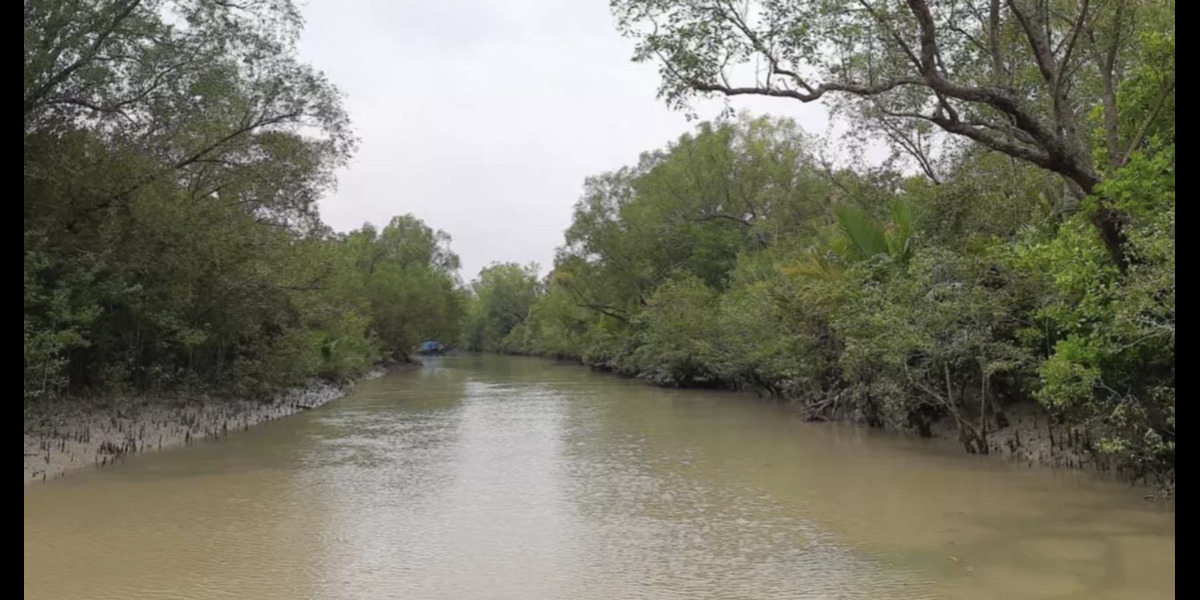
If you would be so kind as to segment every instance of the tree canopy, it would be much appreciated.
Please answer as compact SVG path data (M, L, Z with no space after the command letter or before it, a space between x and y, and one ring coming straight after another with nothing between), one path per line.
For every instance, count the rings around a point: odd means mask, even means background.
M1059 174L1081 195L1092 194L1106 175L1126 165L1137 150L1174 115L1174 3L1170 1L1098 0L1035 2L1024 0L908 0L901 4L864 0L849 3L808 0L737 2L730 0L612 0L620 30L637 41L635 60L657 62L662 78L660 94L671 106L685 107L695 95L755 95L810 102L827 98L863 117L861 126L874 130L912 157L928 175L936 174L929 137L932 128ZM1124 261L1119 229L1124 217L1104 205L1093 220L1115 260Z
M270 391L316 374L337 379L355 375L383 356L402 358L422 335L456 336L463 305L448 236L409 216L396 218L379 232L372 227L337 235L318 220L316 201L333 190L335 170L345 164L356 144L339 92L322 74L297 59L295 45L301 21L295 5L274 0L231 3L184 0L32 0L24 3L24 361L26 402L80 390L140 390L199 386L225 390Z

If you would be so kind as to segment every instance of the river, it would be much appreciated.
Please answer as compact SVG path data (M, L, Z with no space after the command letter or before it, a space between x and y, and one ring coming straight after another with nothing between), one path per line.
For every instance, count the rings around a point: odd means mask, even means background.
M38 599L443 599L914 599L1154 599L1175 597L1175 510L1142 500L1137 489L1082 473L1046 470L965 455L935 444L860 429L800 422L787 408L728 393L661 389L551 361L493 356L450 356L431 359L424 368L364 383L345 400L208 443L134 457L125 463L24 489L24 597Z

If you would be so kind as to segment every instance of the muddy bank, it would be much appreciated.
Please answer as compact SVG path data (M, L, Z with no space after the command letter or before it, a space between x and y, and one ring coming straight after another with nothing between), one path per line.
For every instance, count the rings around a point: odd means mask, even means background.
M345 396L354 386L313 379L308 384L282 393L267 401L216 399L204 395L169 398L128 398L66 399L41 405L26 412L24 427L24 484L58 478L74 470L108 465L140 452L159 450L198 441L223 437L229 433L317 407ZM363 379L373 379L397 368L380 367L369 372Z
M1109 470L1109 465L1088 449L1092 444L1091 435L1081 427L1056 424L1049 414L1039 405L1033 402L1005 406L1002 427L987 430L988 454L1034 465L1058 468ZM933 424L930 432L933 437L958 443L959 434L953 419L947 418Z
M1031 467L1088 471L1144 489L1146 499L1173 499L1175 492L1173 475L1168 479L1157 478L1153 474L1132 473L1098 450L1100 435L1083 425L1063 423L1056 419L1041 405L1033 401L1024 401L1004 406L1002 410L1003 416L990 423L986 436L986 458L1016 462ZM882 427L896 435L925 437L931 443L953 450L969 452L953 419L944 417L931 423L927 435L919 435L911 430ZM864 427L870 426L860 418L843 415L838 418L812 420L850 423ZM804 410L800 409L801 418L809 418Z
M1132 478L1116 470L1112 464L1094 450L1096 439L1085 427L1057 423L1041 404L1031 400L1003 406L1004 417L1001 424L992 424L987 433L987 455L1032 466L1066 469L1083 469L1113 474L1128 480ZM850 423L865 427L871 426L860 414L841 411L815 411L811 406L764 392L739 388L722 381L712 381L707 385L669 383L648 376L623 372L610 363L592 364L577 357L563 356L541 356L566 364L576 364L619 377L637 379L651 386L690 388L716 388L738 393L751 393L760 398L793 404L805 420ZM960 434L954 420L947 416L931 422L928 432L932 442L966 451L959 438ZM912 431L883 426L885 430L900 435L917 435ZM1140 480L1133 481L1155 489L1163 487L1160 482Z

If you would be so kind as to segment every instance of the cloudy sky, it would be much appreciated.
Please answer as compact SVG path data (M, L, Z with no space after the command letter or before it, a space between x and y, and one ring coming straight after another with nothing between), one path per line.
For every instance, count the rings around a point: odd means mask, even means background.
M640 152L661 146L691 127L682 114L668 110L656 97L658 78L654 66L631 64L632 42L617 34L606 0L307 0L307 27L301 43L302 56L327 73L348 96L347 105L362 143L357 156L341 175L338 192L322 203L322 216L335 229L348 230L368 222L383 224L395 214L411 213L454 236L453 248L463 259L463 279L472 279L480 268L494 261L538 262L546 273L586 176L634 162ZM825 132L826 116L820 106L762 99L739 103L734 107L792 116L813 133ZM716 117L722 105L716 102L697 107L702 118Z

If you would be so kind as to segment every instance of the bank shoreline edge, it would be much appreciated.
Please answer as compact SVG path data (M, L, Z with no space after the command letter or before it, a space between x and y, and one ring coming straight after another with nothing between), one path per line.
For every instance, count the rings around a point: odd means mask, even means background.
M380 364L353 380L341 384L317 378L278 394L268 401L216 399L205 395L179 398L167 401L146 396L129 399L102 398L97 400L53 402L26 415L24 437L24 485L58 479L90 467L97 468L120 462L133 455L219 439L226 435L322 406L345 397L360 383L423 365L418 359L406 363ZM1009 425L991 433L992 451L987 458L1023 463L1027 466L1072 471L1086 471L1122 479L1109 465L1079 447L1086 432L1080 427L1054 427L1048 413L1031 401L1008 406ZM644 386L665 387L643 379L589 365L577 359L510 353L498 353L576 365L609 376L640 381ZM930 439L936 443L951 444L956 432L947 418L933 423ZM1123 481L1154 492L1146 497L1174 498L1173 486L1169 491L1147 481ZM842 417L828 422L862 426L856 419ZM909 435L890 428L883 429L895 435ZM750 392L726 389L732 394L745 394Z
M988 433L989 453L975 456L982 460L995 460L1060 471L1086 472L1126 484L1144 491L1144 499L1173 501L1175 497L1174 482L1164 483L1141 478L1133 479L1115 467L1101 455L1086 449L1094 436L1086 427L1076 424L1056 424L1051 414L1033 399L1027 399L1005 406L1005 425ZM503 352L498 355L525 357L574 365L602 374L635 381L653 387L688 389L708 389L730 393L755 396L761 401L792 405L796 410L797 418L816 423L840 424L852 427L874 428L896 436L919 437L912 433L891 427L872 427L859 418L844 414L828 418L810 418L793 401L726 386L708 388L663 385L642 377L587 363L576 357ZM944 416L931 423L927 441L948 448L955 447L961 454L968 454L957 442L958 432L951 417Z
M24 485L52 481L89 468L98 468L121 462L132 455L163 450L222 438L227 435L316 408L345 397L360 383L379 378L387 374L419 367L421 362L376 365L361 376L343 383L316 378L276 394L267 400L217 398L207 394L168 394L165 398L148 395L129 397L67 398L38 405L27 411L24 420Z

